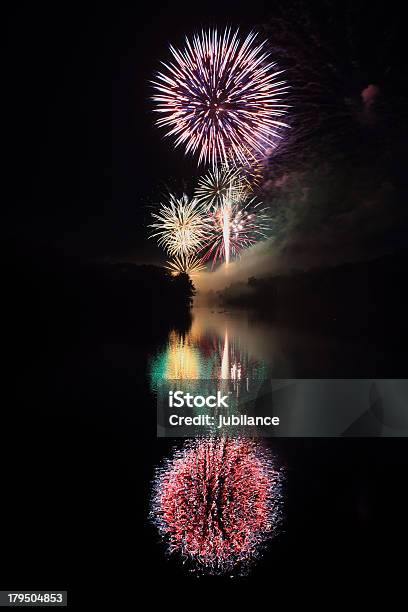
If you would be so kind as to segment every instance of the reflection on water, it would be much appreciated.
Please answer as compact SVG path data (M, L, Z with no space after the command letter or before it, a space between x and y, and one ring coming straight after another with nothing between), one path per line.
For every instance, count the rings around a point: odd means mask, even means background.
M375 345L375 340L360 342L344 338L341 334L333 335L280 328L269 322L259 320L256 315L243 311L222 311L205 308L194 308L191 327L187 332L171 331L165 344L150 359L150 376L152 389L156 389L160 379L194 379L246 381L252 379L260 380L290 378L340 378L387 377L395 375L395 360L391 352Z
M268 375L268 365L262 358L249 351L245 343L245 337L239 333L245 319L243 313L233 316L224 313L201 308L194 310L191 328L188 332L171 331L166 345L154 355L150 362L151 385L155 390L160 379L209 379L245 381L252 378L263 379Z
M406 410L399 407L406 404L406 392L399 389L397 380L389 381L395 370L395 357L389 347L375 345L375 338L357 341L337 334L310 332L280 328L269 322L261 321L253 314L242 311L219 311L201 308L194 309L191 327L185 334L174 330L169 335L166 344L151 357L150 366L151 388L156 391L161 387L161 381L179 379L192 382L184 387L194 394L212 395L215 387L224 393L231 393L227 414L249 414L252 409L256 415L284 415L284 425L280 426L279 435L293 436L355 435L362 431L367 435L406 435ZM192 384L199 379L199 387ZM312 379L325 379L321 383ZM299 379L293 388L294 379Z

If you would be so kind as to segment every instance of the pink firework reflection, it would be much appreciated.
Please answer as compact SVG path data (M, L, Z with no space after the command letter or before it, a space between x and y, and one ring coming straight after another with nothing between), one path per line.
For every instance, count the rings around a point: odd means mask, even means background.
M223 437L199 439L186 442L181 450L174 451L173 455L157 473L155 481L152 505L152 518L166 542L171 553L177 553L185 560L189 561L193 570L208 574L245 573L249 564L258 557L267 540L276 534L281 514L281 492L282 472L276 468L271 455L258 443L248 439Z

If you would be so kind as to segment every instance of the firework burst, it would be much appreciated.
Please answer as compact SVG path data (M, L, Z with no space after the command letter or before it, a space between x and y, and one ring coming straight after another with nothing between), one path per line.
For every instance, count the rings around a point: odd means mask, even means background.
M175 137L175 146L184 145L186 153L198 154L198 163L209 163L214 167L221 162L232 163L237 166L247 165L257 156L265 157L268 151L276 147L283 128L288 127L281 119L287 109L284 99L288 86L280 78L281 72L266 50L266 42L255 43L256 33L252 32L243 40L238 37L238 30L233 33L227 28L221 33L215 29L201 32L190 39L186 38L185 48L179 50L170 45L172 61L164 63L165 71L159 72L153 82L156 92L153 99L156 104L156 112L160 114L157 124L167 129L166 135Z
M261 239L267 237L271 225L267 208L254 197L241 203L233 203L226 199L220 207L208 213L208 223L210 228L209 238L201 249L204 253L202 257L203 262L212 259L214 266L217 261L224 260L227 265L232 257L237 257L244 248L251 246Z
M209 170L207 174L199 179L195 194L196 199L209 209L216 209L222 206L224 199L227 199L233 203L237 203L243 200L249 190L249 183L244 179L239 170L227 166L224 164L219 168L218 166Z
M155 221L149 226L153 231L150 237L157 237L159 245L163 246L169 255L182 257L187 256L192 254L201 248L206 237L208 228L206 218L203 207L195 199L189 200L188 196L184 195L179 199L170 193L168 204L162 204L158 213L151 213Z
M193 276L206 269L205 264L201 259L194 255L183 255L179 256L175 256L173 260L166 262L167 264L165 267L170 271L172 275L177 275L181 273L185 273Z

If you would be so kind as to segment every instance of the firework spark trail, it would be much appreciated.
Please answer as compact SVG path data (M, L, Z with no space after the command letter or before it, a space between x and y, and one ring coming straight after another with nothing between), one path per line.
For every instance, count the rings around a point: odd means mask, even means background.
M152 97L156 105L155 111L162 116L156 121L159 126L168 128L166 135L175 137L175 146L184 145L186 153L198 154L198 163L209 163L214 167L220 162L232 163L237 166L247 166L258 156L265 157L268 150L275 148L284 128L288 127L281 119L288 109L283 99L289 87L278 77L282 73L270 58L265 41L256 44L256 33L252 32L243 40L238 37L238 30L233 33L227 27L222 34L215 29L196 34L191 41L186 37L185 47L181 50L169 46L174 60L163 64L165 71L158 73L153 84L157 93Z
M228 265L230 260L230 245L231 223L231 206L229 203L225 203L221 209L222 221L223 244L225 259L225 264Z
M270 218L267 208L254 197L242 203L231 203L226 199L221 207L208 213L208 222L209 230L206 240L200 250L203 263L212 258L213 267L217 261L230 261L231 257L237 257L244 248L251 246L261 239L266 238L270 229Z
M185 256L190 255L201 248L207 235L208 227L204 209L195 199L191 200L185 194L178 200L174 195L170 194L168 204L162 204L158 213L152 213L152 217L157 221L149 226L154 230L150 237L158 237L158 244L162 245L171 256Z
M157 473L154 488L151 516L172 553L178 553L193 564L193 569L212 574L222 574L234 572L244 572L250 562L257 558L267 540L276 534L281 514L281 488L282 474L275 466L271 456L257 443L247 438L200 438L186 443L182 449L174 452L173 456Z
M217 167L211 170L203 177L199 181L195 194L198 201L207 206L208 211L217 217L222 231L223 248L224 258L227 266L230 260L230 243L231 227L232 205L237 205L243 202L249 190L249 185L243 178L239 170L230 168L224 164L221 168Z

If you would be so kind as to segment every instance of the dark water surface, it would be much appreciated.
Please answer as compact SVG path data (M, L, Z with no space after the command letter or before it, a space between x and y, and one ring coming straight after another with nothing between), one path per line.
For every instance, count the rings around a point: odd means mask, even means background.
M182 444L182 440L160 440L156 438L155 386L159 377L242 377L251 374L280 377L385 376L397 357L389 349L345 338L279 329L247 313L197 309L181 331L177 326L149 341L147 333L140 334L137 323L127 336L89 338L58 350L22 345L16 347L16 377L11 394L3 403L2 469L3 493L2 582L16 588L67 588L74 603L85 591L85 598L92 597L88 585L102 586L113 592L119 587L130 594L137 581L153 578L163 590L194 585L196 580L176 559L168 559L154 527L147 521L154 468L168 456L172 446ZM405 439L275 439L267 443L286 470L284 530L243 583L264 584L273 577L279 590L288 576L297 581L311 574L319 578L329 574L344 585L344 575L384 571L403 549L406 539L406 483L408 463L408 447ZM237 581L202 578L203 584L223 585L227 589ZM139 322L146 330L149 322Z

